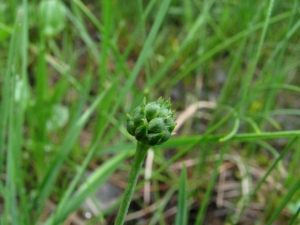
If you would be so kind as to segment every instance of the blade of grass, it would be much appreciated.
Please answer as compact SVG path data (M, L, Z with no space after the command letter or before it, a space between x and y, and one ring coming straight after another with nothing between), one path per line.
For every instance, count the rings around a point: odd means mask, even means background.
M0 22L0 30L1 30L7 33L8 34L12 34L13 33L13 29L9 26L5 24Z
M107 63L109 52L109 42L111 38L111 34L112 22L112 1L102 1L103 15L102 19L103 21L104 27L103 38L101 42L102 43L101 54L100 73L100 87L98 88L104 88L105 83L107 78L109 77L108 74L109 72L107 67Z
M286 84L270 84L272 85L262 86L259 88L262 90L275 89L286 90L298 92L300 92L300 87L294 85Z
M232 90L232 85L236 83L236 75L235 73L241 62L243 52L245 51L246 39L247 41L246 36L242 39L240 46L235 54L234 59L231 66L227 76L227 78L224 85L221 90L221 92L218 97L218 102L219 104L223 104L227 102L230 102L229 97L230 99L234 90L233 88ZM215 118L211 120L211 124L213 122Z
M204 62L214 56L215 54L228 47L242 38L257 30L262 28L263 27L265 23L259 23L256 25L254 25L235 35L230 38L227 39L223 42L217 45L212 49L204 54L200 57L198 57L182 71L180 71L173 75L172 79L170 82L168 79L168 85L172 86L179 82L179 80L180 80L186 76L191 74L191 72L195 69L203 62ZM294 12L291 11L287 12L271 18L269 23L272 24L285 19L289 17L289 16ZM153 82L147 87L150 88L157 84L157 81ZM159 87L160 91L166 83L162 82Z
M154 41L160 27L163 21L163 19L167 12L168 7L170 3L170 0L169 0L162 2L158 11L156 19L151 29L147 39L139 56L132 72L130 76L127 80L118 97L110 110L110 115L115 115L115 114L122 103L123 103L126 96L136 79L147 58L150 51L151 51L151 47ZM104 131L110 122L107 119L101 127L100 126L97 133L99 133L103 134Z
M255 133L261 133L261 131L258 126L257 124L252 118L248 117L244 117L243 120L245 120L251 127Z
M280 161L281 161L285 154L288 152L295 142L299 137L299 136L292 138L290 141L273 163L267 171L263 177L259 182L256 187L247 200L247 201L243 206L239 214L236 215L233 219L233 224L237 224L240 218L244 212L246 208L247 208L251 201L254 197L261 186L265 181L269 175Z
M99 95L98 95L91 105L76 122L76 123L72 125L64 141L54 157L48 168L45 176L38 189L38 194L33 202L33 207L39 206L38 211L35 216L35 220L36 222L45 203L47 198L49 195L54 184L55 180L62 165L68 156L82 129L87 122L93 112L103 100L106 94L108 89Z
M82 194L78 194L77 196L78 200L75 200L76 196L71 198L71 196L80 180L90 161L95 154L96 151L102 135L103 134L99 133L83 163L78 170L75 176L66 192L64 194L59 204L55 213L49 220L50 221L55 221L50 223L55 224L68 216L68 213L71 213L71 211L65 211L63 210L67 208L71 208L74 210L80 206L86 197L87 197L93 193L94 188L100 188L96 185L100 185L101 183L94 183L89 184L93 187L91 190L90 188L88 192L82 192ZM70 201L76 202L72 205L70 205ZM97 182L100 182L99 179L93 179ZM101 176L101 172L95 172L95 174L100 174ZM113 171L114 169L115 168L110 169ZM103 180L106 177L102 177ZM127 152L129 151L125 151L123 152ZM90 176L93 177L93 175ZM65 212L64 214L62 213Z
M20 224L28 220L28 212L26 206L27 200L23 180L23 173L19 173L21 170L21 153L23 137L23 131L24 115L27 97L27 62L28 31L27 8L27 0L22 0L22 13L16 19L11 41L10 50L5 81L9 87L4 88L5 105L2 106L9 108L4 111L4 123L8 123L8 127L4 126L2 135L6 135L5 133L7 128L7 149L6 172L6 185L5 204L5 217L4 219L5 223ZM16 99L16 92L20 93ZM5 147L5 138L2 143ZM6 90L11 96L7 96ZM19 212L22 210L23 214Z
M111 31L111 26L113 26L111 17L114 15L114 11L112 9L113 6L104 1L102 6L104 11L103 20L104 25L103 29L99 26L101 25L96 18L94 18L93 14L88 11L85 11L89 17L93 20L99 31L102 35L104 39L102 43L102 57L100 63L100 73L101 83L99 89L105 88L105 83L111 83L111 76L116 80L123 80L122 74L123 76L122 69L124 72L125 76L130 77L130 72L126 63L123 55L120 53L116 43L112 39L113 34ZM103 132L107 127L109 123L107 118L107 114L114 116L116 114L111 109L115 104L116 94L115 96L115 91L111 91L107 94L105 102L98 111L97 122L97 128L95 134ZM107 65L110 49L114 54L116 66L116 69L112 75L110 75L110 70ZM107 142L106 141L102 141L103 145ZM118 97L117 99L125 97L126 96ZM120 87L123 84L119 84ZM94 136L93 141L96 137ZM116 133L112 132L114 134Z
M228 140L232 138L237 132L239 128L240 120L236 115L234 116L236 116L234 124L232 131L229 132L226 136L219 139L220 142L223 142Z
M18 25L19 21L20 20L16 19L15 22L11 36L10 40L8 56L6 64L6 69L1 70L5 72L4 79L3 83L1 99L1 108L0 119L1 117L0 124L1 122L0 131L0 172L2 175L4 162L5 152L5 146L6 132L8 128L7 126L8 124L9 106L13 96L11 94L11 90L12 74L14 67L13 68L14 63L16 60L16 53L18 37L20 36L20 33ZM0 180L1 183L3 181L1 180Z
M175 225L180 225L187 224L188 207L187 204L188 199L187 180L187 173L186 168L187 167L183 166L180 177L179 184L179 190L178 201L176 217L175 221Z
M209 200L218 175L219 169L223 161L224 155L226 154L229 144L229 142L226 142L225 147L224 145L220 153L219 160L218 160L213 172L212 177L209 182L208 187L205 193L204 198L201 204L201 206L197 214L196 222L195 223L196 225L200 225L203 224L204 217L206 212Z
M250 90L249 90L254 74L255 71L259 60L263 45L270 22L270 19L272 11L274 4L274 0L270 0L269 3L266 18L264 23L262 32L258 45L257 50L255 50L255 54L256 53L254 57L253 62L250 69L248 74L245 79L245 85L241 94L241 100L242 102L246 102L248 94Z
M278 72L286 63L284 59L285 59L285 55L288 47L289 40L295 32L299 30L300 25L300 21L299 21L294 25L293 25L295 18L295 14L290 17L286 27L286 34L284 37L276 46L270 57L262 70L263 71L264 71L266 67L267 71L269 71L270 65L270 63L272 63L276 66L271 66L271 71L266 74L268 74L267 76L262 79L264 79L264 83L277 84L283 84L287 78L286 74L281 72L279 74ZM277 91L274 89L270 89L268 93L265 98L263 106L263 110L265 114L268 114L268 111L273 107L273 103L275 100L276 95L277 97ZM295 0L292 8L296 11L297 9L298 2L299 1ZM269 80L271 82L266 82Z
M199 30L201 26L205 23L205 20L206 16L214 2L215 1L207 1L203 10L203 14L202 12L195 21L193 25L183 41L182 42L178 50L174 53L164 62L162 67L155 73L148 84L147 82L147 86L146 88L150 90L159 82L169 69L176 59L180 54L188 45L193 39ZM178 82L172 82L172 84L168 83L168 86L172 86L176 84ZM164 82L162 82L164 87L167 86Z
M295 223L297 219L300 214L300 207L299 205L297 212L294 214L289 223L289 225L293 225L294 223L294 221Z
M48 137L46 129L46 122L49 117L49 113L52 111L48 109L52 107L49 101L48 80L49 76L47 71L46 52L46 38L41 28L39 31L39 36L38 53L39 51L37 62L37 67L36 71L38 75L36 78L35 93L36 91L36 102L34 106L35 107L34 111L37 117L33 120L31 120L33 124L32 126L33 134L33 143L37 143L35 148L40 150L34 151L33 158L36 164L34 173L36 173L39 181L43 175L45 163L44 165L45 151L39 149L44 149L45 143L47 143L47 139ZM45 107L45 102L48 106L50 107Z
M170 160L161 167L155 171L153 172L153 176L158 174L184 155L188 153L192 148L201 143L217 142L222 136L223 135L205 135L207 134L200 136L184 137L178 138L171 138L168 142L163 144L158 147L163 148L177 148L180 146L188 146L174 155ZM256 134L258 133L241 134L237 134L230 139L230 141L247 141L265 139L270 139L286 137L296 137L300 135L300 130L296 131L292 131L274 132L267 132Z
M167 0L162 2L159 9L157 13L157 16L149 34L148 37L140 54L133 70L131 76L126 83L124 87L121 91L120 96L126 96L126 95L130 89L137 77L139 72L144 64L150 51L151 51L151 46L155 38L166 14L171 0ZM115 112L120 105L123 101L123 98L119 97L112 111Z
M134 68L132 72L128 78L124 86L124 87L119 96L114 104L109 104L113 107L110 111L111 116L112 115L116 115L115 114L117 110L120 106L126 96L126 95L132 86L142 67L144 65L150 51L151 51L151 47L154 41L160 27L163 21L163 19L166 14L168 7L170 3L170 0L169 0L162 2L157 13L158 16L157 16L148 36L148 37L138 58ZM97 132L102 134L108 125L108 120L105 120L103 125L99 126ZM145 15L149 13L148 7L146 8ZM122 62L122 68L127 68L125 67L127 66L124 67L124 62ZM98 21L93 19L94 23ZM125 74L129 74L125 71ZM151 3L150 4L154 1L151 1Z
M22 0L22 7L23 11L21 19L22 23L21 38L21 49L20 47L21 55L21 84L19 92L20 92L19 106L18 114L16 114L16 119L17 123L16 135L18 135L18 139L13 140L18 143L17 147L18 151L18 156L15 167L16 171L22 171L21 164L22 155L23 135L25 112L26 107L28 104L29 95L28 90L28 80L27 76L28 56L29 29L28 18L28 0ZM24 173L17 173L17 178L18 180L17 184L19 189L18 193L20 200L21 223L28 224L30 219L30 213L28 205L28 195L26 192L24 181Z
M13 149L11 149L11 144L8 139L8 143L6 145L6 132L10 133L11 126L11 122L10 117L12 116L11 111L11 106L14 100L11 94L12 90L13 78L13 65L16 60L16 56L15 52L18 47L17 45L18 37L20 36L18 23L20 22L16 18L10 42L7 64L2 95L3 97L1 104L1 125L2 125L0 129L1 133L0 150L1 156L0 154L1 164L1 174L4 172L3 169L5 153L5 149L7 148L6 163L6 167L7 179L6 183L5 188L2 189L2 195L4 199L4 208L3 223L8 224L10 212L11 205L14 204L15 195L14 190L16 189L9 186L13 186L14 181L11 180L15 178L12 174L9 176L11 170L7 168L10 167L12 154ZM2 178L0 181L2 185Z
M48 76L46 58L46 42L44 34L40 30L39 56L38 54L37 71L38 75L36 79L36 96L37 94L36 101L36 109L37 119L38 123L36 123L36 133L34 139L37 140L37 143L41 143L42 146L46 141L47 136L46 133L46 122L48 118L49 110L49 108L44 107L45 104L48 100L49 95L48 90ZM44 165L43 163L38 169L38 171L43 171L41 170L44 166ZM39 154L43 154L45 152L43 151L39 151ZM38 162L39 158L36 158L37 163L39 164ZM42 159L45 156L41 156Z
M8 135L9 133L7 148L8 153L7 154L6 177L7 175L6 187L6 191L7 201L5 209L6 209L6 214L7 218L11 218L11 223L16 225L20 224L20 220L19 215L17 199L17 171L19 171L17 167L19 161L18 158L19 154L19 150L17 144L19 137L16 131L15 122L14 120L16 119L14 112L15 105L14 103L14 99L10 99L9 107L8 128ZM12 82L12 88L14 91L14 82Z
M84 200L98 189L109 177L129 155L129 151L118 154L111 159L106 162L89 176L81 186L77 190L71 198L71 195L75 187L85 170L87 165L88 164L96 149L95 144L94 147L86 158L84 162L82 167L80 167L78 172L75 178L72 182L70 187L65 194L58 207L55 214L51 217L44 223L45 225L56 224L63 222L67 217L70 214L75 210L80 207Z
M159 168L157 170L153 171L152 176L156 176L160 173L165 170L173 163L178 160L183 156L193 149L199 142L197 142L190 144L186 144L187 147L181 150L177 153L169 160L165 163ZM168 141L170 141L169 139Z
M293 130L291 131L267 132L255 133L247 133L237 134L231 137L230 141L248 141L264 139L288 138L291 137L300 136L300 130ZM205 136L200 135L198 136L190 136L186 137L174 138L170 139L168 142L164 143L159 147L163 148L171 148L188 145L191 144L202 143L215 142L225 135L213 135Z
M289 178L290 176L292 180L294 179L295 175L297 175L299 170L298 165L299 167L300 151L300 147L299 144L296 148L292 158L290 162L289 161L289 165L287 171L289 171ZM289 184L288 180L290 179L287 179L285 183L285 185Z
M266 225L270 225L273 224L273 223L279 215L283 209L293 196L295 193L295 192L299 191L300 187L300 179L297 179L294 185L291 188L290 187L288 192L280 204L275 210L275 212L273 212L271 218L267 221ZM299 209L298 210L299 212Z
M83 40L86 44L94 57L95 61L96 60L101 58L101 55L96 45L88 33L84 25L70 10L66 7L65 6L66 14L72 22L79 32L79 33Z
M58 205L55 213L57 212L60 207L60 205L63 205L65 201L69 198L75 189L76 185L78 184L79 180L82 176L83 173L86 168L88 162L85 160L78 170L76 175L72 181L68 188L64 194ZM83 93L83 97L79 104L78 109L83 109L85 105L88 95L89 90L90 92L91 82L91 76L87 76L87 77L83 86L84 88L85 86L85 93ZM71 123L71 124L76 123L77 119L80 117L80 111L82 110L77 110L75 115ZM87 157L88 158L90 159L92 151L96 151L92 148Z
M163 197L159 199L160 201L159 205L157 210L155 210L155 213L151 219L151 222L150 220L149 225L154 225L158 223L157 221L160 219L163 219L163 211L167 204L170 200L172 196L176 190L175 188L172 188L167 191L167 192Z
M112 49L114 49L115 54L118 59L116 60L119 65L120 61L120 58L127 59L129 55L129 54L137 40L139 32L141 28L142 23L140 23L136 29L131 37L130 41L121 57L120 57L120 53L117 54L115 53L119 51L116 45L111 41L109 41L109 44ZM95 26L98 30L99 32L104 33L104 27L99 21L88 8L82 2L78 0L74 0L74 3L82 10ZM149 14L155 3L155 0L151 0L144 12L142 16L142 20L144 21L147 17Z
M276 158L280 155L279 154L276 149L266 142L261 140L257 140L257 144L261 145L263 148L267 150ZM279 161L278 166L279 171L282 171L284 168L282 162L280 162Z
M143 5L142 1L140 0L138 2L138 11L140 19L141 33L143 41L146 40L147 35L146 32L146 22L144 18ZM150 73L150 67L149 60L146 60L145 65L145 69L146 83L148 83L151 78Z

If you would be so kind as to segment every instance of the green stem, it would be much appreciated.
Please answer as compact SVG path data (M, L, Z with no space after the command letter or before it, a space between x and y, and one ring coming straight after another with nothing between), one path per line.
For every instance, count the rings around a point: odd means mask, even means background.
M150 146L144 144L140 142L137 143L136 151L133 163L126 188L125 190L123 199L121 203L115 223L115 225L123 225L130 203L131 200L134 192L138 177L140 169L143 163L146 156L148 150Z
M299 206L297 211L291 219L289 223L289 225L293 225L295 221L296 223L296 219L298 218L298 215L300 215L300 206Z
M279 207L276 208L275 212L272 213L272 217L270 218L266 224L267 225L271 225L276 219L280 213L293 196L299 189L300 185L300 180L298 180L293 186L289 188L289 191L285 197L280 204Z

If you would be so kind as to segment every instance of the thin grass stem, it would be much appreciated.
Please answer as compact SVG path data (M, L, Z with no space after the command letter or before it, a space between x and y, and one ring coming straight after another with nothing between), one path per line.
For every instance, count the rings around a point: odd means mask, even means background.
M125 190L123 199L116 218L115 225L123 225L125 220L126 215L133 195L139 174L139 172L141 168L147 153L150 146L144 144L140 142L137 142L136 151L134 158L127 185Z

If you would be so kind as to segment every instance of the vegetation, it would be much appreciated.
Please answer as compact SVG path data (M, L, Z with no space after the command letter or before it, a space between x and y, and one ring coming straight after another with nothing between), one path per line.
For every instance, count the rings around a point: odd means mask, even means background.
M121 204L119 208L118 214L116 218L115 225L120 225L124 224L126 216L136 185L140 170L148 151L151 146L159 145L167 141L171 136L176 125L175 122L174 113L171 109L171 105L170 101L166 101L162 98L160 98L154 102L146 103L146 99L144 97L143 103L134 110L132 118L128 113L127 116L127 130L131 135L135 137L137 141L136 150L133 163L124 194Z
M174 0L154 1L109 1L9 0L0 2L0 125L0 224L26 225L33 224L114 224L135 151L136 139L126 131L126 112L130 112L142 102L144 97L150 102L160 97L171 98L177 124L174 135L167 142L150 148L126 219L126 224L197 224L299 224L300 201L300 177L298 165L300 156L299 101L299 29L300 25L299 1L252 0L240 1L184 1ZM120 190L111 199L113 203L103 202L102 196L111 194L114 188ZM109 192L98 195L109 184Z

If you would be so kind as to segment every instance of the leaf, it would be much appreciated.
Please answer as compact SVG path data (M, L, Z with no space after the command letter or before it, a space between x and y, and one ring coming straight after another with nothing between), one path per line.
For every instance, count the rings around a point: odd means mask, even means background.
M60 211L56 214L47 220L44 224L46 225L55 224L59 224L65 220L67 216L80 207L85 199L93 194L102 185L119 166L125 158L129 155L130 151L125 151L127 152L120 153L115 156L105 163L90 175L69 200L65 202L65 204L60 206Z
M187 202L188 198L187 183L187 173L185 165L184 165L181 172L179 184L179 198L177 207L177 211L175 224L178 225L182 225L186 224L187 220L187 215L188 209Z

